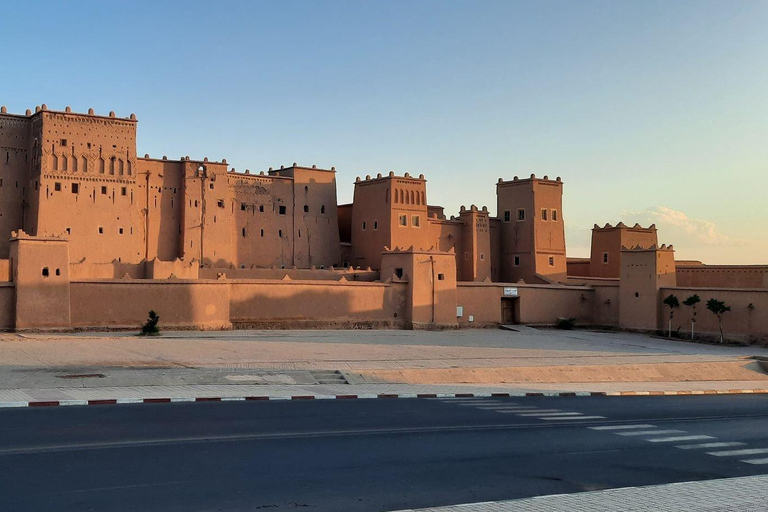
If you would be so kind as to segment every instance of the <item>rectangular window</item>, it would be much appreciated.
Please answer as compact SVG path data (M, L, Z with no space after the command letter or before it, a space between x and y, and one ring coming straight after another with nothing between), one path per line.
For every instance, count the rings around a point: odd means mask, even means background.
M412 219L412 226L415 227L420 227L420 216L416 215L413 215L411 221Z
M609 261L609 254L608 252L604 252L602 256L602 262L603 264L607 264Z
M520 256L514 256L513 261L513 266L516 266L514 267L520 266Z
M71 193L76 194L80 193L79 192L79 184L77 183L73 183L71 186Z
M557 217L558 211L554 209L551 212L551 220L554 222L558 220Z
M240 208L241 211L245 211L246 209L246 205L245 203L241 203Z
M547 209L546 208L542 208L541 211L541 220L543 221L547 221L548 219Z
M517 221L525 221L525 209L518 209L517 212Z
M57 191L61 191L61 183L57 182L54 185L54 190Z
M103 234L103 227L99 227L98 230L98 232L99 234Z
M485 260L485 255L486 254L482 253L480 255L480 260L483 261Z
M378 228L378 222L376 221L374 221L373 228L375 230L379 229Z
M68 141L66 140L68 139L61 139L61 146L67 146Z
M399 226L407 226L407 215L399 215Z
M278 213L281 215L285 215L287 210L286 208L287 207L282 205L278 207Z
M101 193L102 195L106 195L107 193L107 188L106 186L102 186L101 189Z
M119 228L119 233L120 235L124 234L124 228L120 227L122 228Z
M362 230L366 230L366 223L364 220L362 223Z
M398 279L402 279L403 275L403 268L396 268L395 271L395 275L396 275Z
M510 222L511 220L511 211L507 210L505 211L504 212L504 222Z
M126 196L127 194L127 187L121 187L121 194L122 196Z
M244 228L243 227L241 231L242 237L246 237L246 229Z
M263 237L264 237L264 231L262 228L260 231L260 236Z
M304 205L304 212L307 213L309 212L309 207L308 205Z
M264 205L260 205L259 208L259 212L264 212Z
M550 256L549 259L549 266L552 267L553 267L555 263L554 262L554 257Z

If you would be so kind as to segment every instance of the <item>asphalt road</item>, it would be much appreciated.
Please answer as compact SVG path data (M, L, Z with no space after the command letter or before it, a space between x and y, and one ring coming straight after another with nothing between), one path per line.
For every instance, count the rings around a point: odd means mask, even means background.
M199 511L379 511L505 499L607 488L742 476L768 473L768 396L499 398L487 399L400 399L117 405L0 410L0 511Z

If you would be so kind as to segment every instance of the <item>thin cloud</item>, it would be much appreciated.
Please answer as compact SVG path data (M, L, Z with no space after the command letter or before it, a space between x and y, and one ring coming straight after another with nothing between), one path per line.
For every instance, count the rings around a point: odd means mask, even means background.
M660 242L687 245L697 244L722 247L729 246L740 246L745 245L745 241L733 238L717 230L714 222L708 220L692 218L683 212L663 206L656 206L637 212L624 210L621 215L630 222L637 222L642 225L655 224L658 229Z

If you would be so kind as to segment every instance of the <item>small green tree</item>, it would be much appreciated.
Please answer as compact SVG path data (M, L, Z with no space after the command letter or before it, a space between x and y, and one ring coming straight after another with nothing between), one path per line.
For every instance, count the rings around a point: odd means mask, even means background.
M148 315L148 319L146 323L142 326L141 335L159 335L160 331L158 325L160 317L156 313L154 310L150 310Z
M726 306L725 303L714 298L712 298L707 301L706 306L708 310L715 314L718 320L720 333L720 343L724 343L724 337L723 333L722 320L723 314L731 310L731 306Z
M668 337L672 338L671 337L673 316L674 314L674 309L679 307L680 305L678 298L675 295L671 294L663 300L663 304L664 304L670 308L669 319L669 324Z
M692 307L693 311L691 321L691 340L695 339L694 338L696 317L697 312L696 309L696 305L701 301L700 297L696 293L686 299L683 303L684 305Z

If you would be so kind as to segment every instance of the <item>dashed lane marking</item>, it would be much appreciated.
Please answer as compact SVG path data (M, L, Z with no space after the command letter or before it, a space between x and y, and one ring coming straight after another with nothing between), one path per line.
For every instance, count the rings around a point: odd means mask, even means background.
M584 420L603 419L606 417L602 416L570 416L568 417L544 417L539 419L545 420L549 420L553 421L558 420Z
M716 439L712 436L704 435L692 435L690 436L677 436L661 438L654 438L646 439L646 441L651 442L677 442L697 440L712 439Z
M707 452L707 454L720 457L725 456L737 456L748 455L761 454L768 453L768 448L756 448L754 449L748 449L734 450L711 452Z
M600 431L622 430L637 429L655 428L655 425L643 424L638 424L636 425L617 425L603 426L587 427L590 429Z
M545 412L541 412L533 413L519 413L518 415L522 417L545 417L566 416L583 416L583 413L573 412Z
M683 449L698 449L719 448L741 446L746 446L746 443L742 442L712 442L710 443L702 443L696 444L682 445L676 446L676 448Z
M651 435L674 434L678 434L685 433L685 431L679 430L647 430L643 431L621 432L616 432L616 434L623 436L630 436Z

